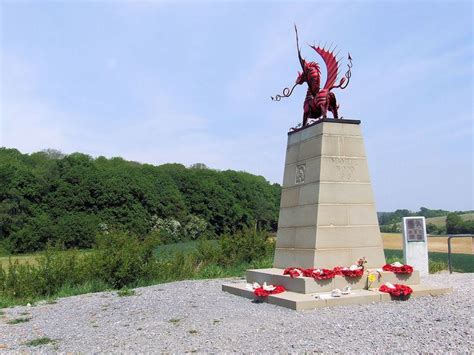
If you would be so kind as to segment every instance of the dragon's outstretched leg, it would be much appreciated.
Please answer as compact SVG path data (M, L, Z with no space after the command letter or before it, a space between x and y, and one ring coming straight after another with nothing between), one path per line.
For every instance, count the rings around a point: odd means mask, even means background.
M302 125L305 126L307 123L309 116L309 111L306 111L305 109L303 116L303 121Z
M332 112L333 116L334 119L338 119L338 106L336 100L335 94L331 92L329 96L329 110Z
M327 104L323 104L321 107L322 117L324 119L328 118L327 117L328 106Z

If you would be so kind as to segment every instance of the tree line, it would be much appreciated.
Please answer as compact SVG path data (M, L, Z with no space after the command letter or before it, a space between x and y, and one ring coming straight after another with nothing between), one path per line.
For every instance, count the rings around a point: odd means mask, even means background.
M419 211L411 211L407 209L398 209L393 212L378 212L379 225L388 225L396 223L400 223L403 217L420 216L427 218L437 217L449 215L450 211L439 209L431 209L424 207L420 207ZM464 213L463 211L458 213Z
M23 154L15 149L0 148L0 247L10 252L26 252L44 249L47 243L58 243L67 248L90 248L98 232L122 230L141 236L157 232L164 243L189 239L212 238L250 228L261 230L276 230L281 189L280 185L270 183L263 177L233 170L219 171L207 168L204 164L196 164L188 168L180 164L166 164L157 166L129 161L119 158L92 157L86 154L76 153L66 155L54 150L47 150L31 154Z
M401 233L401 222L403 217L422 216L426 218L439 217L446 217L446 222L442 225L437 225L428 221L426 226L427 230L427 233L436 235L453 234L474 234L474 220L463 220L461 216L463 214L471 213L474 211L457 211L451 212L446 210L436 209L429 209L425 207L421 207L419 211L411 211L407 209L399 209L393 212L378 212L379 223L381 232L390 233Z

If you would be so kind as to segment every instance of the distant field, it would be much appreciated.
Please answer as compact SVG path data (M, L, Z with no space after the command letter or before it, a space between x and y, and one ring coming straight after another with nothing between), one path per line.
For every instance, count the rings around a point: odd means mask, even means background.
M0 265L4 268L8 267L9 263L9 259L11 258L12 262L18 261L21 264L29 263L29 264L33 265L37 263L36 258L37 258L42 255L42 252L36 252L38 253L26 254L19 255L5 256L0 256ZM88 253L91 251L89 250L80 250L80 253Z
M36 264L35 258L40 254L27 254L29 255L25 255L13 256L11 257L13 262L16 260L18 260L20 264L28 263L32 264ZM0 258L0 265L4 268L8 267L9 261L9 256L3 256L1 257Z
M437 226L444 226L446 222L446 216L440 216L442 217L437 217L427 218L426 220L426 224L431 223L436 225ZM460 217L465 221L470 220L474 220L474 213L467 213L465 214L461 214Z
M473 245L472 238L459 238L451 240L452 250L453 253L468 254L473 254ZM402 234L398 233L382 233L383 243L385 249L394 249L403 250L403 238ZM447 253L448 249L447 244L447 237L439 236L441 237L428 237L428 250L431 252L436 252Z

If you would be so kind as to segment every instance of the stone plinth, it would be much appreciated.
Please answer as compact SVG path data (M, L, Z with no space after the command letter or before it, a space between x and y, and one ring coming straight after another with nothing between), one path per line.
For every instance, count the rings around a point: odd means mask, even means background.
M388 301L392 300L392 297L386 293L379 292L377 288L372 288L368 290L364 289L354 290L351 294L342 297L334 298L330 296L330 292L323 292L315 294L302 294L294 292L285 292L263 298L262 300L271 304L281 306L295 310L306 310L327 307L346 305L364 304ZM438 296L450 292L451 288L437 287L432 287L421 285L410 286L413 290L411 297L432 296ZM255 298L253 292L246 289L246 283L231 283L222 286L222 290L229 293L251 299Z
M297 267L310 268L331 268L337 265L347 266L352 264L361 257L366 257L369 267L379 267L384 264L385 260L365 151L359 121L351 120L322 120L315 124L294 132L289 132L287 145L274 265L275 268Z
M253 292L246 289L247 283L257 282L283 286L287 291L279 294L268 296L264 300L270 303L298 310L340 305L359 304L391 300L389 295L378 291L379 286L387 282L408 285L414 290L412 296L433 296L449 292L448 288L420 286L419 272L415 270L411 275L402 275L374 270L383 267L385 259L365 152L359 121L351 120L320 120L314 124L288 134L288 138L274 264L272 269L247 270L247 281L223 285L223 291L254 299ZM349 267L362 257L366 258L368 271L378 275L378 280L369 284L367 271L361 278L350 278L339 276L329 280L317 280L306 277L293 278L283 274L284 268L291 267L332 269L337 266ZM338 298L330 296L331 290L344 288L350 285L352 293Z

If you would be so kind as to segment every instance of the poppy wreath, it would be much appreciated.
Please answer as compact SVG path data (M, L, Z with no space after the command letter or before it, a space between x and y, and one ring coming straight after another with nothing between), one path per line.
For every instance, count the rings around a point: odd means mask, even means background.
M292 278L294 278L299 277L303 275L303 269L299 268L296 268L290 267L285 269L284 270L283 275L288 275Z
M300 277L302 276L307 277L311 277L318 280L323 280L335 278L336 274L334 270L324 269L315 269L311 268L307 269L291 267L284 269L283 275L288 275L292 278Z
M413 271L413 267L409 265L396 266L389 264L385 264L382 269L385 271L389 271L398 274L411 274Z
M266 290L262 287L259 287L254 290L254 294L259 297L266 297L270 295L282 293L283 292L287 290L283 287L284 286L278 285L272 290Z
M400 298L408 298L408 297L413 291L409 286L405 285L398 284L394 284L393 287L389 287L389 286L385 284L380 286L379 291L381 292L388 293L392 296Z
M303 271L303 275L307 277L313 277L314 279L321 280L325 280L334 278L336 275L334 271L333 270L325 269L304 269Z
M336 275L348 277L353 278L358 278L363 276L364 272L364 268L362 267L352 270L350 268L344 267L342 267L338 266L340 267L335 267L333 270L335 274Z

